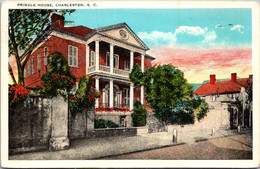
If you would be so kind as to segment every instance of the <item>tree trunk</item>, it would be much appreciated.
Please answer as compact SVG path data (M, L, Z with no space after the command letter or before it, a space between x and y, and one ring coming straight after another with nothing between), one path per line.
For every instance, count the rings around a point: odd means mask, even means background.
M12 68L9 63L8 67L9 65L9 69L8 70L10 75L12 79L13 84L17 84L16 80L13 73Z

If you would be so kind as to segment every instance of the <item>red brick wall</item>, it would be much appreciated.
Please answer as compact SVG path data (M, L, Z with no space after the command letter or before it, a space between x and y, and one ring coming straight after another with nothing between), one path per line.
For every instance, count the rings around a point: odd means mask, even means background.
M33 56L34 60L34 70L35 74L28 77L28 61L26 66L27 70L27 77L25 80L25 85L29 87L36 87L41 85L41 83L40 79L42 75L46 73L46 67L44 64L44 47L47 46L48 48L48 55L55 51L62 53L66 60L68 60L68 45L70 45L78 47L78 67L70 67L70 71L76 78L78 82L80 78L86 74L86 49L85 44L78 43L73 41L62 39L58 37L52 36L49 40L42 45L34 52L31 54L30 59L31 61ZM41 70L37 72L37 54L41 52Z

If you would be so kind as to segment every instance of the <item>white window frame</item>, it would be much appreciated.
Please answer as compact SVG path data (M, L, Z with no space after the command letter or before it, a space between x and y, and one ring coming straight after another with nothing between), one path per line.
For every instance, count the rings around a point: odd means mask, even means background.
M47 47L48 46L44 47L44 65L46 66L48 63L48 48Z
M32 57L32 65L31 63L32 68L31 71L32 69L32 74L33 76L35 72L34 71L34 57Z
M126 105L130 106L130 92L129 88L123 88L123 105L125 106Z
M113 67L117 69L119 69L119 55L115 54L114 54L113 58L114 60L114 62L113 65L114 63ZM117 62L115 62L115 60L117 60ZM115 58L116 58L117 59L115 59Z
M29 60L28 63L28 77L32 76L31 75L31 60Z
M130 69L130 62L126 60L124 62L124 70L125 70L129 71Z
M94 66L96 62L95 57L95 51L91 51L91 63L90 61L92 67L93 66Z
M40 60L41 57L39 52L37 55L37 71L40 71L41 67L41 61L40 63L41 58Z
M119 69L119 55L118 54L114 54L113 57L114 60L113 61L113 65L114 63L113 68ZM106 66L110 66L110 52L107 52L106 55ZM116 63L115 61L116 59L117 61Z
M214 102L218 99L217 98L216 95L211 95L211 101Z
M68 45L68 65L72 67L78 67L78 47L70 45Z

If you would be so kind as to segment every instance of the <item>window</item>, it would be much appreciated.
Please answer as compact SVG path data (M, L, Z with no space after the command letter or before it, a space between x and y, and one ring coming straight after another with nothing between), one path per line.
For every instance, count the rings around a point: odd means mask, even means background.
M68 56L69 62L69 66L72 66L77 67L78 65L77 61L78 63L78 48L74 46L69 45L68 47L68 51L69 55Z
M95 52L93 51L91 51L91 66L95 65Z
M119 66L119 55L114 54L114 62L113 60L114 64L114 68L117 68L118 70ZM110 66L110 54L111 53L107 52L106 57L106 66Z
M44 65L46 66L48 63L48 59L47 55L48 55L47 51L47 47L44 47Z
M128 61L124 61L124 69L126 70L130 70L130 62Z
M37 70L38 72L41 68L40 61L40 53L38 53L37 56Z
M119 55L114 55L114 68L117 68L118 70L119 66Z
M31 60L29 60L28 65L28 75L30 78L31 74Z
M27 72L26 71L26 66L25 64L24 71L24 79L26 79Z
M211 98L211 99L214 103L216 100L216 95L212 95Z
M32 57L32 65L31 63L32 69L31 67L32 71L32 76L34 73L34 57Z
M129 107L129 89L128 88L124 88L123 91L123 101L124 107Z

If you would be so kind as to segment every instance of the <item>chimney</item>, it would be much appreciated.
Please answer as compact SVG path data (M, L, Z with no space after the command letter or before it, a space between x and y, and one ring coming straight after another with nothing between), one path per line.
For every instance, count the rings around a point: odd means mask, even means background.
M211 75L210 76L210 84L214 84L216 80L216 76L217 75L213 74Z
M237 74L235 73L231 73L231 80L232 82L236 82Z
M60 28L64 27L64 17L55 13L54 12L51 16L51 24L56 27Z

